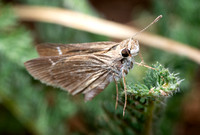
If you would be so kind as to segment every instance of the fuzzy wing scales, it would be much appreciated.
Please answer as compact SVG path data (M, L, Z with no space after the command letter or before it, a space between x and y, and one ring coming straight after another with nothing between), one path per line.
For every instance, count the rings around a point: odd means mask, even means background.
M31 60L25 63L26 68L27 68L31 75L45 83L49 84L50 85L57 86L68 91L72 94L75 95L81 93L85 94L85 100L90 100L104 89L110 82L112 77L112 73L108 66L103 59L94 55L81 55L83 56L62 57L63 58L55 57L43 57Z
M58 57L48 57L46 58L38 58L31 60L28 61L24 63L25 66L29 73L36 79L40 80L40 81L49 85L57 86L55 85L57 84L55 84L53 76L51 76L50 71L50 69L53 65L54 64L62 58Z

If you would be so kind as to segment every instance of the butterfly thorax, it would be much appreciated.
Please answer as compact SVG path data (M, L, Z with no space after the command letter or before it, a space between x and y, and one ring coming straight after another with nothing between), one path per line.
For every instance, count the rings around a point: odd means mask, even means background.
M129 70L133 68L134 60L134 58L133 57L129 57L127 58L123 58L121 61L122 64L121 73L123 69L125 73L128 74Z
M122 74L124 73L124 75L128 74L129 70L133 68L134 60L134 58L132 57L126 57L128 58L123 58L117 62L115 62L115 63L112 67L112 69L111 69L114 74L116 80L120 80L118 79L122 78Z

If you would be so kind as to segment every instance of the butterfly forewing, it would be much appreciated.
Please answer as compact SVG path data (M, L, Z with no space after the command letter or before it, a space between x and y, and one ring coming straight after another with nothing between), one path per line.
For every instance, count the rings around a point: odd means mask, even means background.
M70 56L79 55L90 54L104 51L108 50L114 46L118 45L117 44L116 42L93 42L91 43L73 44L57 44L51 43L41 44L37 45L37 50L39 54L41 57L46 56L63 56L61 55Z
M78 56L64 57L59 57L55 56L49 57L43 57L31 60L25 63L25 65L28 70L35 78L40 80L43 82L51 85L60 87L68 91L74 95L79 93L83 93L86 95L85 100L90 100L105 88L110 82L112 75L108 65L107 65L104 57L97 56L93 55L76 55Z
M107 72L103 74L104 75L99 76L98 80L95 80L97 81L92 84L94 84L93 89L89 89L89 88L84 91L83 93L85 94L85 100L88 101L86 100L91 100L93 98L107 87L107 86L110 82L113 76L109 73L111 72Z
M98 79L102 77L100 76L108 77L104 75L107 74L107 76L109 72L108 68L110 68L100 59L92 55L80 55L82 56L78 56L68 57L64 59L63 59L54 65L51 70L51 74L55 79L57 84L63 88L67 90L74 95L80 93L80 92L89 91L95 87L100 84L101 80Z
M49 72L52 66L57 62L63 58L61 57L47 57L45 58L38 58L31 60L28 61L24 63L26 68L33 77L37 79L42 81L42 82L47 84L50 85L56 86L56 84L55 84L53 76L51 76L50 72Z

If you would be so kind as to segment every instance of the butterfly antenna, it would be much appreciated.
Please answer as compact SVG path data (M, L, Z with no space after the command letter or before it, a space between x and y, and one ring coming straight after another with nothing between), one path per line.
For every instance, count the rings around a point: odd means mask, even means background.
M139 34L146 30L147 29L152 25L158 21L158 20L162 18L162 15L159 15L156 19L143 29L135 34L135 36L134 34L131 38L135 37Z

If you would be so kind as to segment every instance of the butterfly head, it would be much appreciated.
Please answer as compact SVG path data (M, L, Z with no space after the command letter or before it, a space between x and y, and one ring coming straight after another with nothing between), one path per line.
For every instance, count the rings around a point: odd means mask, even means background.
M123 57L128 57L128 56L132 57L137 55L139 52L139 44L138 40L132 39L134 38L129 38L129 39L122 41L120 45L121 51L120 52Z

